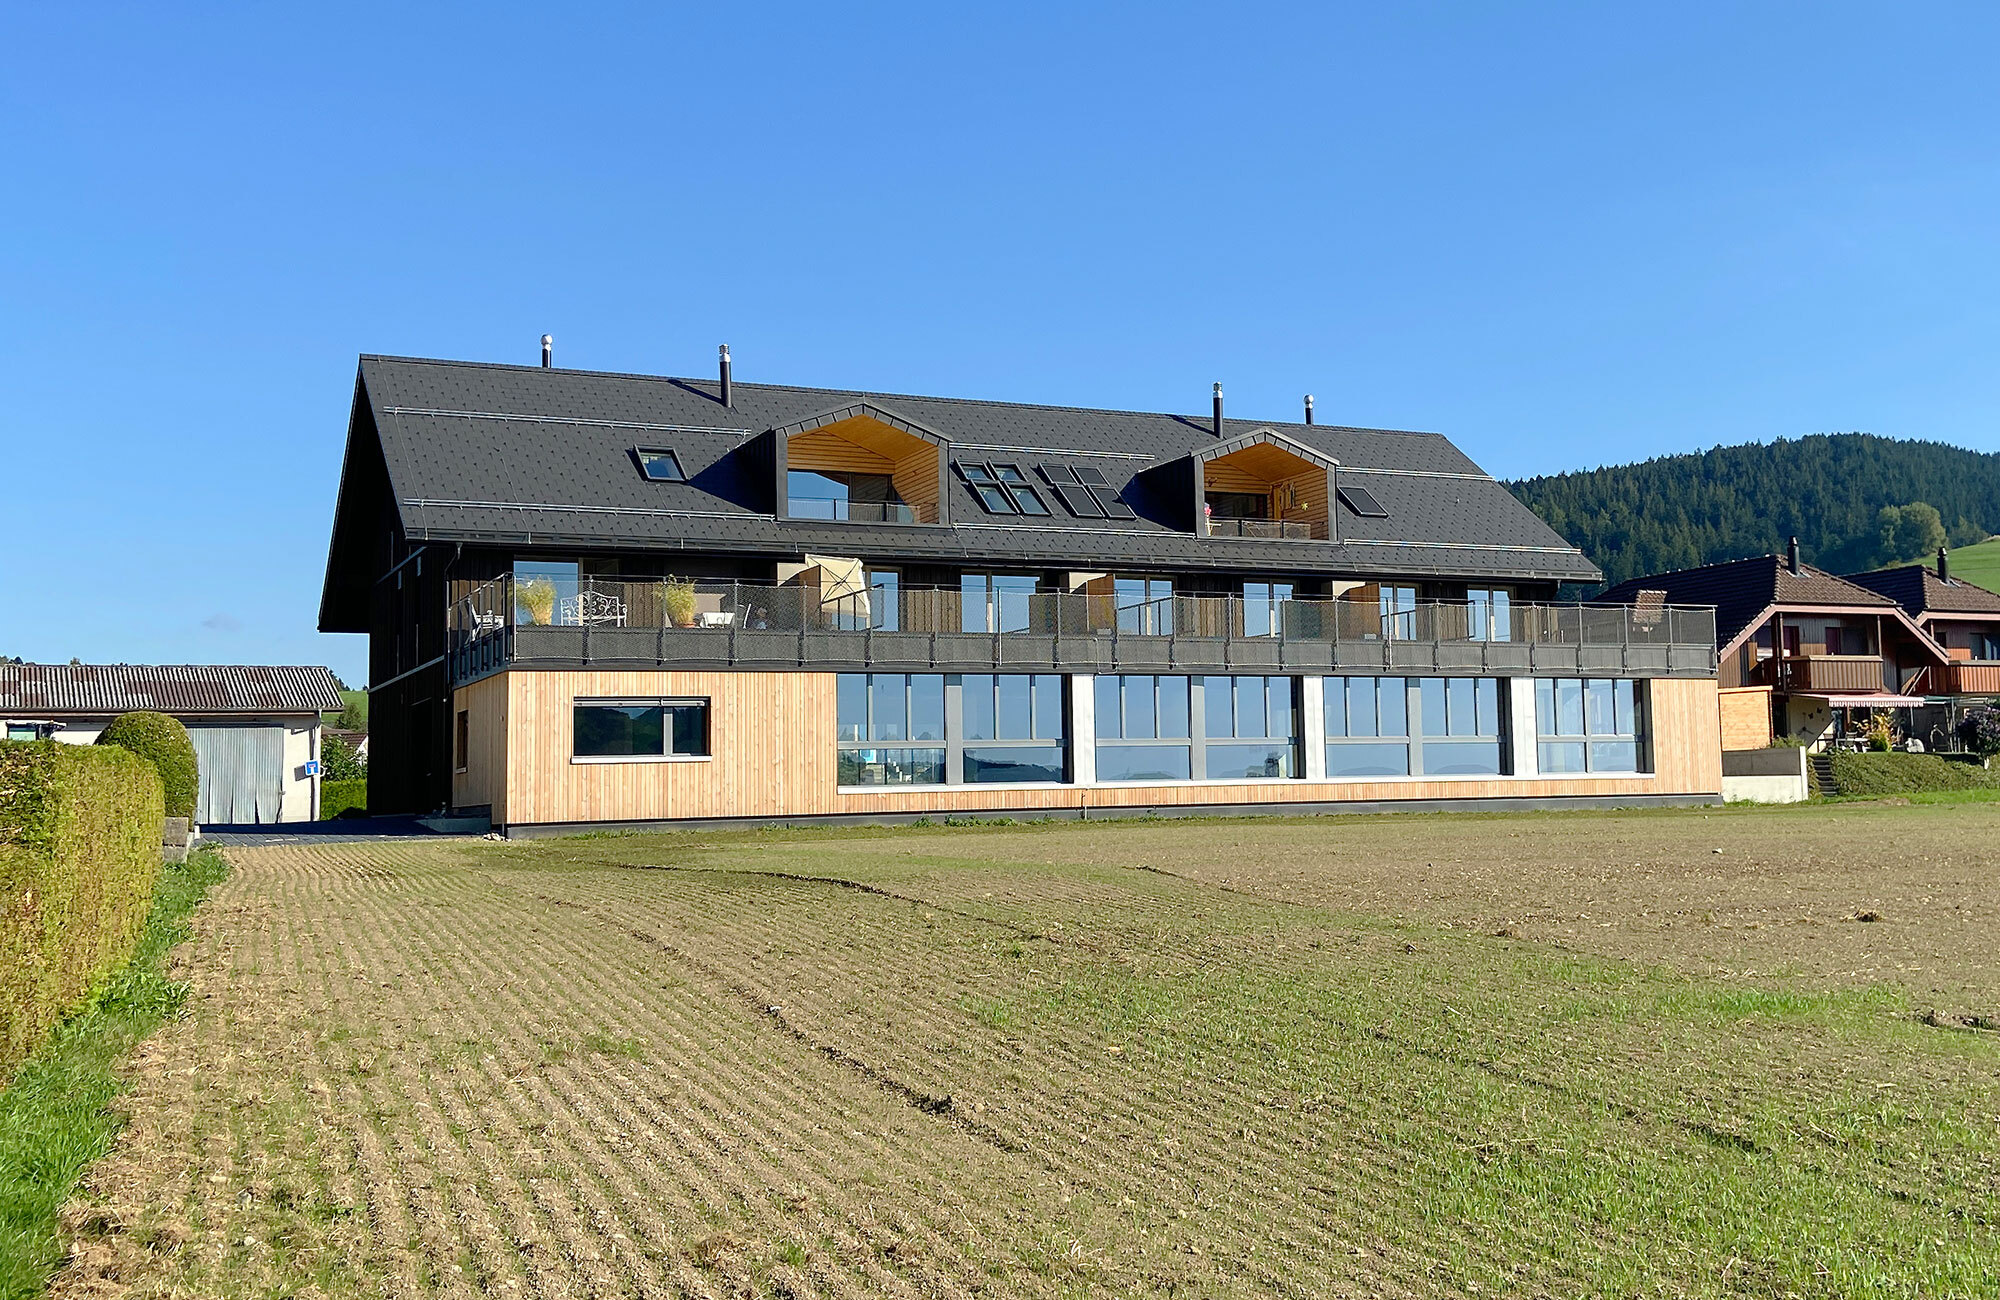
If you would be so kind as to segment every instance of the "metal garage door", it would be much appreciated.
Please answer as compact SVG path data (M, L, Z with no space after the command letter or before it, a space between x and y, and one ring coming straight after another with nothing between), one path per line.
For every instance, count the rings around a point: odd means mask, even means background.
M204 825L275 823L280 817L285 780L284 759L285 729L281 726L196 724L187 728L198 759L200 782L195 821Z

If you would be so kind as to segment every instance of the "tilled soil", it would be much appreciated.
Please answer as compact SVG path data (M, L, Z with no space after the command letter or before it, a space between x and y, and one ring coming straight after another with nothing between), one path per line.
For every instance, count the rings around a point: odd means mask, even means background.
M2000 1077L1991 1033L1918 1012L1891 970L1975 997L1982 978L1938 977L1926 953L1960 943L1952 900L1973 908L1979 820L1962 809L1903 809L1883 823L1930 847L1905 882L1807 909L1880 908L1883 922L1822 921L1824 933L1926 931L1814 966L1763 910L1802 904L1769 856L1695 868L1719 828L1832 846L1804 817L1423 819L596 840L527 845L393 843L241 849L181 954L191 1013L147 1043L135 1065L131 1129L71 1209L78 1251L56 1295L886 1295L1979 1294L2000 1255Z

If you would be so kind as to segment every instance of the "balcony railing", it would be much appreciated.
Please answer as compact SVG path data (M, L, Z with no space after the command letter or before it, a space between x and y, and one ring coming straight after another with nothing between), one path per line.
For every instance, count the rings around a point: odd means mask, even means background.
M1954 661L1928 671L1922 689L1931 694L1985 695L2000 696L2000 662L1990 661Z
M912 506L898 502L851 501L843 498L807 497L792 495L787 500L787 516L796 519L818 519L856 522L905 523L919 522Z
M1789 655L1779 659L1769 659L1758 665L1755 679L1787 692L1867 693L1884 691L1887 687L1885 663L1881 656L1818 655Z
M1218 517L1209 519L1207 531L1209 536L1263 540L1311 540L1313 536L1312 526L1308 522L1246 518Z
M1716 670L1714 611L1705 607L1424 602L1385 610L1380 602L1308 596L1274 602L1226 595L1181 595L1126 605L1110 594L963 592L957 588L875 588L865 593L763 583L586 578L574 584L520 583L503 576L455 601L449 619L455 679L464 681L512 664L699 667L875 668L912 671L1070 670L1082 672L1333 671L1396 674L1482 673L1707 676Z

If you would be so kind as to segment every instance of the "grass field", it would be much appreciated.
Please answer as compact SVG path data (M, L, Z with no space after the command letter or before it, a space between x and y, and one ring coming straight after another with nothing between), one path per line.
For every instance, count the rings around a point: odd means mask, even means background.
M1949 556L1952 576L1963 578L1991 590L2000 591L2000 537L1951 551Z
M1976 1296L2000 1289L2000 891L1993 888L2000 806L1977 803L1700 812L1220 821L240 849L182 953L191 1014L150 1040L133 1067L132 1128L69 1212L78 1252L56 1295L1134 1295L1211 1296L1511 1295Z

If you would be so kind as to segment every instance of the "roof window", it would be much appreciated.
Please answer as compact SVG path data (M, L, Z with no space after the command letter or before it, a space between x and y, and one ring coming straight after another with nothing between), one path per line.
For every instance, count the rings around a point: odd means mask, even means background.
M1389 513L1369 491L1361 487L1343 484L1337 488L1337 493L1342 503L1356 516L1366 517L1387 518Z
M639 447L633 453L643 476L648 480L664 482L686 482L686 477L675 452L669 449Z
M1041 465L1038 471L1050 485L1057 497L1072 514L1082 518L1136 519L1136 513L1123 502L1117 490L1111 487L1101 471L1091 466Z
M1046 517L1052 512L1018 465L1013 463L955 462L955 467L988 513Z

